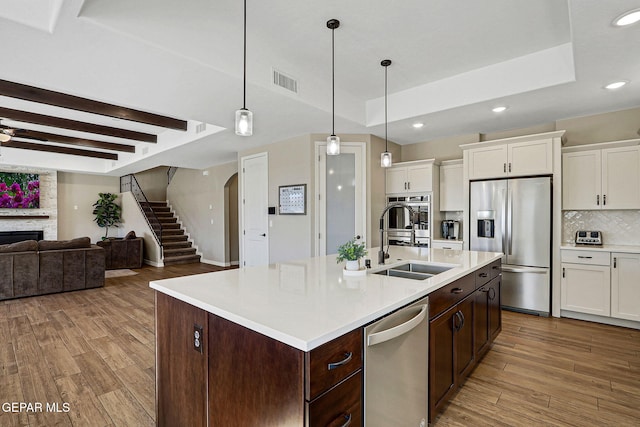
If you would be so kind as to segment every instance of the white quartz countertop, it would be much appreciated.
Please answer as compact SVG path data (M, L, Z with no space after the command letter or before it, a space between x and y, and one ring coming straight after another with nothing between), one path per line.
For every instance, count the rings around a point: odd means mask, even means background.
M368 249L372 267L364 276L344 276L342 270L345 263L337 264L335 255L311 258L262 266L248 267L150 282L151 288L304 351L308 351L414 301L447 284L501 257L501 253L481 252L390 246L390 257L383 266L377 264L377 248ZM408 260L457 265L453 268L425 280L416 280L371 274L389 266L401 264Z
M605 244L601 246L578 245L566 243L566 244L561 245L561 249L580 250L598 251L609 252L634 253L640 253L640 246L624 245L611 245Z

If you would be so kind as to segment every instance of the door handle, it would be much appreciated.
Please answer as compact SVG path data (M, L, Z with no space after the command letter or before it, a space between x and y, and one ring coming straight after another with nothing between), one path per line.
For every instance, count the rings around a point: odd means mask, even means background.
M418 314L406 322L386 330L370 334L367 338L367 346L371 347L377 344L385 342L407 333L416 327L426 318L428 306L426 305L421 305Z
M548 272L548 268L525 267L520 267L502 266L502 272L521 273L545 274Z

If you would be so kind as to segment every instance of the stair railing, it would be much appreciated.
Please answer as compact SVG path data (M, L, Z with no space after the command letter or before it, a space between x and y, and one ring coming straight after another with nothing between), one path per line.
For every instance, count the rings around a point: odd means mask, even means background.
M133 174L131 174L120 177L120 191L124 193L128 191L132 193L136 201L148 224L151 229L158 244L162 247L162 225L159 219L153 210L149 201L140 186L137 180Z

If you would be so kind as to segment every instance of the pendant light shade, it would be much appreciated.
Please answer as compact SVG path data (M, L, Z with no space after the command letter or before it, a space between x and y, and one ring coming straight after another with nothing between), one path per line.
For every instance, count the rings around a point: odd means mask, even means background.
M251 136L253 129L253 115L251 111L246 108L246 34L246 20L247 15L246 10L246 0L244 0L243 44L243 107L235 112L235 134L242 136Z
M332 133L327 139L327 148L326 155L340 155L340 138L335 135L335 47L334 32L336 28L339 28L340 24L339 20L335 19L327 20L327 28L332 29Z
M382 67L383 65L385 72L385 95L384 99L385 125L385 151L381 155L381 167L386 168L392 166L392 154L388 150L387 125L387 69L390 64L391 66L392 60L386 59L380 62Z

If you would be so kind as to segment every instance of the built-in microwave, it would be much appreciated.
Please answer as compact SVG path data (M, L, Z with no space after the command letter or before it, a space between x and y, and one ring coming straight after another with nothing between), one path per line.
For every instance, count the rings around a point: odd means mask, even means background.
M412 208L416 214L413 219L408 209L401 207L394 207L389 210L387 216L387 225L389 244L396 245L411 245L411 229L415 231L415 246L429 247L430 213L431 204L430 201L430 195L423 195L421 196L398 196L387 197L387 204L398 202L404 202Z

